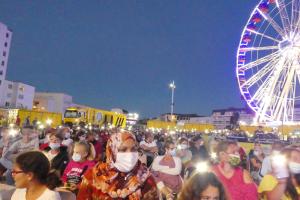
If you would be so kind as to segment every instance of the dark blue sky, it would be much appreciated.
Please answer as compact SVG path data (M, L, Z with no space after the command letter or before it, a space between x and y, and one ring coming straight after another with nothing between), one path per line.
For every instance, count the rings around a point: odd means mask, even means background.
M13 32L13 37L8 66L7 79L27 83L35 86L38 91L62 92L72 95L75 102L101 108L109 109L115 107L120 107L132 111L138 112L143 116L155 116L170 110L170 91L167 84L174 79L177 87L175 93L175 112L186 113L210 114L212 109L243 105L240 96L235 76L235 55L243 27L258 0L197 0L193 1L181 0L109 0L105 1L95 0L84 1L58 0L35 0L31 1L4 0L0 2L0 21L6 24Z

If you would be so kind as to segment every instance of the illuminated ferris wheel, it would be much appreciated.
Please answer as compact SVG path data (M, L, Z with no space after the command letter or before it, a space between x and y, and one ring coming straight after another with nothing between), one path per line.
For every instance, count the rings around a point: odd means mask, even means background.
M294 109L296 105L300 105L300 0L261 0L254 9L242 33L237 53L236 69L236 73L241 94L251 109L255 111L256 115L256 120L261 121L277 121L290 122L294 121Z

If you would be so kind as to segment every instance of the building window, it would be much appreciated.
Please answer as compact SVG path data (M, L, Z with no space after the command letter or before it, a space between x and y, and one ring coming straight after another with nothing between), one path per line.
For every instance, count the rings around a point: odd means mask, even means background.
M2 84L2 80L0 80L0 86Z
M0 70L0 75L3 75L3 70Z
M6 56L6 52L4 50L3 54L4 58Z
M9 36L9 33L6 33L6 38L10 37Z
M8 87L8 89L12 89L13 85L11 84L9 84Z
M10 103L9 102L5 102L5 107L9 107L10 105Z
M24 99L24 95L21 95L21 94L17 97L20 99Z
M19 91L24 92L24 87L22 85L19 89Z
M8 98L11 98L12 96L11 92L10 94L9 92L7 95Z
M6 43L5 41L4 46L7 47L8 45L7 41Z
M5 64L4 60L3 62L2 60L1 65L4 66Z

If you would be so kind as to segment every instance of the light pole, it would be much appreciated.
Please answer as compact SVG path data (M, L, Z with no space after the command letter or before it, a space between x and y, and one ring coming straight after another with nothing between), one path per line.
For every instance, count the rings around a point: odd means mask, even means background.
M175 83L173 80L173 82L169 84L169 86L171 89L171 120L173 120L174 105L174 93L176 86L175 87Z

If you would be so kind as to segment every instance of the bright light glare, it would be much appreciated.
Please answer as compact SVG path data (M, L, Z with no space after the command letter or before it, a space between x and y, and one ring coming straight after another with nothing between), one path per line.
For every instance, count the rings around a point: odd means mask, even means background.
M199 162L196 166L196 168L197 172L202 173L208 172L209 170L209 166L207 162Z
M51 119L47 119L46 122L47 125L51 125L53 121Z
M272 160L274 164L276 164L278 166L282 166L286 164L287 160L285 156L281 154L276 154L272 156Z
M18 131L14 129L10 129L9 131L9 135L14 137L15 136L17 135Z
M217 159L217 154L214 152L213 151L210 155L212 159L215 159L213 160Z
M169 86L171 89L175 89L176 87L174 81L173 82L169 84Z

